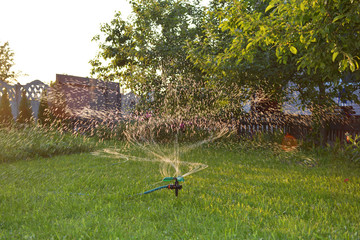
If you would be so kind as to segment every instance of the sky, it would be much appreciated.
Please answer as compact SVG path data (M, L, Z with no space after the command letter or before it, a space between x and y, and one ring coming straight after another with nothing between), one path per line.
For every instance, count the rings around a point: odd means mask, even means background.
M131 8L126 0L64 0L60 1L40 0L0 0L1 4L0 13L0 43L9 42L10 49L15 53L14 60L15 64L12 70L17 72L21 71L22 75L17 80L22 84L37 80L47 83L51 81L55 81L56 74L65 74L84 77L90 77L91 66L88 62L94 58L98 50L98 46L96 42L91 41L94 36L100 33L100 28L101 24L108 23L113 19L115 12L120 11L125 20L131 13Z

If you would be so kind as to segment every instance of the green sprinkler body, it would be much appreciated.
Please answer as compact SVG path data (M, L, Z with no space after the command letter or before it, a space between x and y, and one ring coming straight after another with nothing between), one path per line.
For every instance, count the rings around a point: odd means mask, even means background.
M175 190L175 194L176 198L178 195L178 191L182 189L182 185L179 184L179 182L184 182L184 178L180 176L178 177L166 177L161 181L166 182L167 182L175 180L174 184L170 184L163 186L161 186L151 190L149 190L141 194L146 194L151 193L158 190L166 188L169 189Z

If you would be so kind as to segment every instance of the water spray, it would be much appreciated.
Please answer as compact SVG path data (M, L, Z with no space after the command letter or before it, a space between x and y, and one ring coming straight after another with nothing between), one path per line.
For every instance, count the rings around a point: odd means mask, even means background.
M174 184L170 184L162 186L146 191L142 193L139 194L141 195L151 193L155 191L167 188L168 189L175 190L175 194L176 198L178 195L178 191L182 189L182 185L179 184L179 182L184 182L184 178L181 176L177 177L166 177L161 181L164 182L169 182L175 180Z

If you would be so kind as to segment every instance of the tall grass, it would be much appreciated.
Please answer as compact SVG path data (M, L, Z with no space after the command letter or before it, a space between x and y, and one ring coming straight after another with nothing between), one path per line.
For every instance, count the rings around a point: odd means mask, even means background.
M93 150L96 146L96 142L82 135L76 135L58 130L31 125L25 125L21 127L13 126L9 128L0 128L0 144L1 148L0 155L0 162L10 162L18 160L24 160L39 157L49 157L62 154L68 154L82 152L87 152Z

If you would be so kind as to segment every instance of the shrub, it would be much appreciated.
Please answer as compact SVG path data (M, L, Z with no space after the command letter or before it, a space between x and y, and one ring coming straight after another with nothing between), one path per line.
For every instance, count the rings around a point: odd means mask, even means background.
M344 153L347 158L352 161L358 163L360 163L360 136L356 134L354 137L351 135L347 133L346 135L348 144L345 145L344 149Z
M17 122L20 123L25 124L23 123L28 123L32 122L33 118L31 106L29 101L26 95L26 91L24 90L23 90L19 107L19 114L17 118Z
M42 93L40 101L39 109L38 114L38 121L39 123L45 125L43 124L48 124L50 123L51 115L50 109L48 103L47 92L45 89Z
M11 109L11 107L8 94L6 89L4 89L3 92L0 103L0 126L3 125L8 125L13 121L13 117Z

